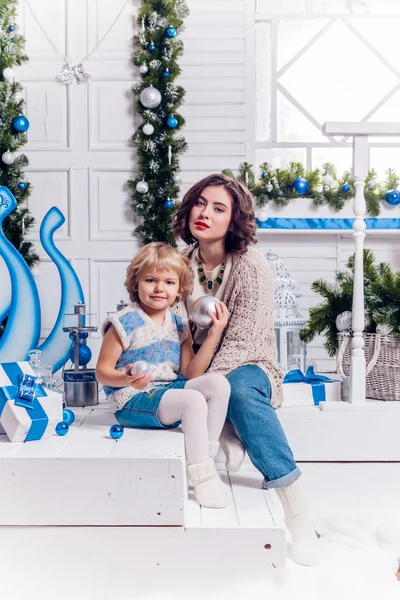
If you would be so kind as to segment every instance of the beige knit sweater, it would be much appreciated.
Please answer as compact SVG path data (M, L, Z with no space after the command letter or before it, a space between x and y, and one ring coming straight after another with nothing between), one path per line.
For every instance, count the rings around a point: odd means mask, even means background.
M256 365L265 371L270 380L272 389L272 406L279 406L282 401L282 382L283 374L277 365L276 352L276 340L274 330L274 293L272 273L267 259L259 252L251 247L242 255L232 254L232 267L224 297L229 313L228 323L215 350L208 372L226 375L237 367L248 364ZM181 302L175 309L182 316L187 317L187 309L185 304ZM183 252L190 259L194 247L190 246Z

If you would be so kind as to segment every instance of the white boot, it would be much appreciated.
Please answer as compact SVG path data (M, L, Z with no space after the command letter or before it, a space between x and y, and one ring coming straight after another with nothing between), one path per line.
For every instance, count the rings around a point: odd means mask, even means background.
M318 540L307 505L303 497L299 482L297 480L287 486L276 489L277 494L282 503L284 509L286 525L292 536L292 549L294 561L305 566L314 566L319 564L319 548Z
M194 494L196 499L201 506L209 508L225 508L229 503L228 497L224 490L217 472L212 458L207 461L202 463L188 465L188 469L189 475L194 487Z
M245 449L234 428L230 422L226 419L220 438L221 447L226 457L226 471L233 473L238 472L245 457Z

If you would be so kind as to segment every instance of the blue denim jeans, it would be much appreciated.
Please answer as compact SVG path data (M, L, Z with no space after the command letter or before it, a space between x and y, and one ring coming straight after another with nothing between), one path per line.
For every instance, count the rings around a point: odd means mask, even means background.
M244 365L234 370L226 376L231 386L231 394L228 409L228 418L234 427L246 450L251 461L264 477L263 485L264 489L283 487L293 482L302 474L296 464L282 427L271 402L271 386L268 378L262 369L254 365Z

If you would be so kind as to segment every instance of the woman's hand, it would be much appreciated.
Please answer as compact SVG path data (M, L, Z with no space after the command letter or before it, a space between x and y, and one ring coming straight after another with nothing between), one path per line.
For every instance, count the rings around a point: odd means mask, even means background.
M125 385L132 387L137 390L142 390L146 388L149 384L152 378L151 375L143 375L140 370L131 375L131 370L134 365L130 364L125 367Z
M207 313L212 319L212 324L208 332L208 336L213 337L220 337L223 331L227 324L229 313L227 307L222 301L221 303L215 304L215 308L216 314L211 311Z

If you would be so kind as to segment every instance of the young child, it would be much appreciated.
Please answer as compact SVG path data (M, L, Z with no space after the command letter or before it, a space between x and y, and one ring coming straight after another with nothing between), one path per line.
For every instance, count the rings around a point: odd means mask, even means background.
M141 249L128 268L125 284L132 303L106 320L103 326L103 339L96 370L97 380L102 383L112 410L118 422L127 427L162 428L181 427L184 434L189 475L194 487L195 498L203 507L222 508L228 505L227 491L216 470L214 460L218 450L220 434L225 421L230 393L230 386L226 378L218 374L204 374L211 360L214 349L227 322L229 312L223 303L216 306L216 315L209 313L213 321L206 339L198 353L194 355L188 323L169 309L179 299L185 298L192 292L193 276L188 260L166 243L158 242L148 244ZM143 359L149 366L149 374L131 373L133 363Z

